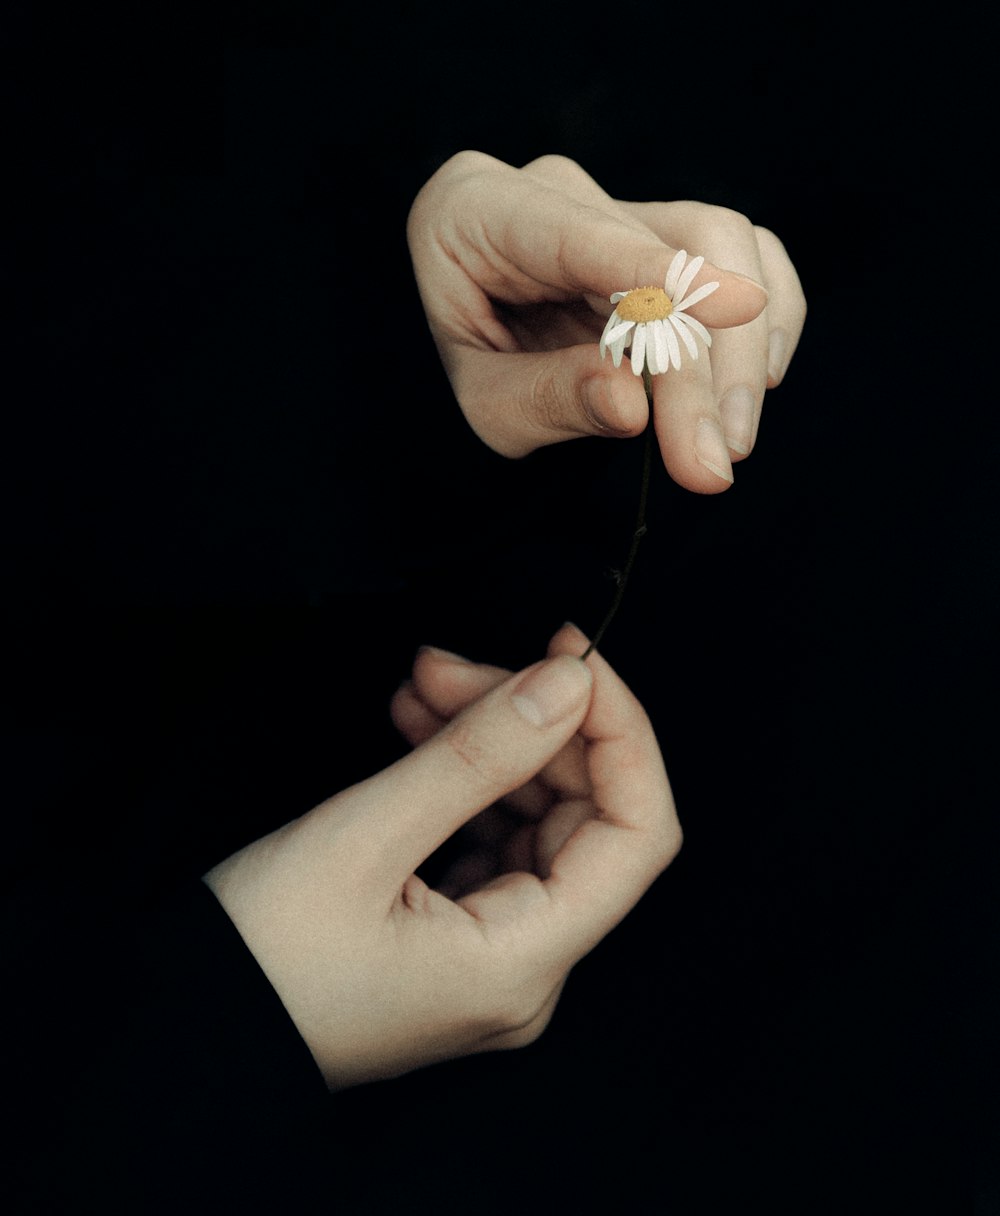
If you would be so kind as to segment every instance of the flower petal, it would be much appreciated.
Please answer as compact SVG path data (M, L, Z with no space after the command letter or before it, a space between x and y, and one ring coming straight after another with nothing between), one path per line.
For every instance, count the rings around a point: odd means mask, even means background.
M679 278L676 287L676 295L672 298L683 300L685 294L692 281L704 263L704 256L697 256L690 261Z
M610 301L612 304L616 304L626 297L630 293L627 291L622 292L614 292L610 297Z
M664 327L666 342L669 350L670 360L675 368L680 370L681 366L681 356L673 325L665 324Z
M628 334L636 324L634 321L623 321L613 328L605 330L604 340L607 345L611 345L618 341L621 337Z
M667 333L668 327L664 320L656 320L651 325L655 363L655 367L649 360L651 374L658 374L668 371L670 364L670 358Z
M711 294L721 285L717 281L704 284L679 303L674 306L674 311L682 311L693 305Z
M687 256L686 251L680 249L672 260L667 272L665 280L664 289L666 293L672 301L675 297L675 293L677 282L685 263Z
M636 326L632 341L631 356L632 371L636 376L641 375L643 369L646 343L646 331L647 327L643 322Z
M612 312L606 323L599 342L599 349L601 358L605 358L605 349L608 342L608 336L615 327L619 320L618 316L616 312Z
M628 344L628 335L623 335L610 345L610 349L614 365L617 369L621 365L625 349Z
M694 337L686 325L683 323L686 318L672 314L668 321L672 323L672 327L681 338L692 358L697 359L699 354L699 350Z
M676 312L670 315L672 320L675 316L677 321L685 324L701 337L707 346L711 346L712 342L711 334L702 324L688 314Z
M655 339L655 321L646 323L645 369L651 375L657 374L659 370L657 362Z

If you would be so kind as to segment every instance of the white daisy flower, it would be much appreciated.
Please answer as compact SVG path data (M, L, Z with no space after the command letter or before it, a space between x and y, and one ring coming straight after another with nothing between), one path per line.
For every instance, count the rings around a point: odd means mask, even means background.
M695 336L700 337L708 347L712 341L709 331L685 310L707 297L719 287L718 281L704 284L688 296L684 295L705 260L699 255L686 264L688 254L682 249L674 257L667 272L663 288L649 286L612 294L609 300L615 307L600 338L599 349L602 360L609 349L615 367L620 366L626 348L631 347L631 364L634 374L640 375L646 368L651 376L668 371L671 365L680 370L682 357L678 337L693 359L698 359L699 351Z

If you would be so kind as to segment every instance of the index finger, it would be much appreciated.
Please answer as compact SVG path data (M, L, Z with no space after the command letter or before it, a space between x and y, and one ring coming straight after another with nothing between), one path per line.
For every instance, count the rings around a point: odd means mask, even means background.
M607 212L598 197L585 200L482 153L468 152L458 154L426 184L411 209L408 230L415 266L433 260L436 300L427 300L431 314L442 297L467 316L478 318L477 332L465 336L504 345L485 320L484 303L491 298L513 304L535 303L558 296L588 295L608 298L614 292L663 283L676 250L626 214ZM712 327L740 326L759 314L767 303L766 289L750 279L706 262L690 285L692 289L716 280L721 287L693 311Z
M545 880L554 909L564 922L563 943L574 959L582 957L626 915L681 849L682 833L662 756L650 721L638 700L603 658L596 651L587 660L595 676L590 708L579 730L587 745L587 762L597 813L574 832L553 859L550 877ZM581 653L588 640L574 626L567 626L553 639L549 654Z
M708 326L721 329L743 326L759 315L767 301L767 290L759 260L748 263L742 243L732 248L702 238L715 235L714 228L703 224L699 230L691 223L679 246L675 242L681 229L669 230L662 217L693 212L697 215L723 213L727 209L687 203L639 203L623 202L612 197L577 163L564 156L547 155L525 165L522 172L601 212L646 238L652 237L673 256L679 248L694 249L709 259L692 281L692 289L716 280L720 288L691 308L692 315ZM664 279L659 264L646 276L650 263L645 260L637 264L633 286L658 285ZM610 288L611 292L620 291L622 267L617 265L618 286ZM604 251L599 248L588 252L591 260Z

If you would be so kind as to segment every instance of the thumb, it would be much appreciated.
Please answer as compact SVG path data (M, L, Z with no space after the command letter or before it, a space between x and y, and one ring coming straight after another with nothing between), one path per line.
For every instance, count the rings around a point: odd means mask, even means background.
M627 437L642 434L648 419L648 403L641 379L633 375L627 362L616 369L610 359L601 361L597 342L537 353L503 353L464 348L451 359L452 381L455 394L472 428L492 449L507 457L520 457L546 445L581 436Z
M464 710L442 730L399 761L336 798L339 831L349 831L356 861L367 861L377 877L397 886L469 819L531 779L558 753L580 726L589 708L592 677L589 667L576 656L562 655L542 661L509 679Z

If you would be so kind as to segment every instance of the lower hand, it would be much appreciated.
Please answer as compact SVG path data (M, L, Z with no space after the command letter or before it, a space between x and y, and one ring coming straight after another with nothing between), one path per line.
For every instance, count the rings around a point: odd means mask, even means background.
M271 981L332 1089L397 1075L436 1061L530 1043L548 1024L570 968L623 918L680 848L681 834L656 738L641 705L598 653L580 661L587 640L570 625L553 638L547 659L517 674L427 649L417 657L412 678L393 698L393 719L415 748L408 756L229 858L205 877ZM473 843L434 890L416 872L438 847L466 825Z

